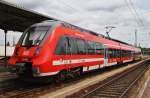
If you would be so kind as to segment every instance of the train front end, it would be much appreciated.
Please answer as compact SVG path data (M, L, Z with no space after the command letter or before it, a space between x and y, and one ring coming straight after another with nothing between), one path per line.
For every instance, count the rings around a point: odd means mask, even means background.
M35 77L42 76L42 73L45 73L49 71L48 67L46 67L50 57L51 53L50 48L48 44L49 42L50 36L54 29L56 24L56 22L49 22L47 23L44 22L40 23L33 25L26 30L25 31L22 35L18 43L15 48L13 56L10 58L9 63L10 70L11 72L15 72L18 76L29 77Z

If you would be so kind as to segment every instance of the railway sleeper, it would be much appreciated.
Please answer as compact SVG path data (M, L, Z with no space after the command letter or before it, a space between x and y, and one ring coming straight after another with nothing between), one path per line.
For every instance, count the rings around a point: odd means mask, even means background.
M123 83L119 84L113 84L108 87L122 87L123 85L123 87L127 85L128 84Z
M129 85L110 85L109 88L124 88L128 86Z
M125 90L121 89L117 89L113 90L101 90L97 92L111 92L109 93L113 92L116 92L121 93Z
M102 90L107 90L111 91L124 89L128 86L125 87L112 87L114 88L107 87Z
M102 91L98 92L100 91L96 92L99 94L103 94L114 95L121 95L123 93L115 92L116 91L112 92Z
M119 98L117 97L121 95L112 94L108 94L98 93L100 94L96 94L95 96L99 96L100 98L102 97L113 98L111 97ZM90 96L89 98L91 98Z
M106 93L121 93L125 91L123 90L105 90L103 91L98 91L103 93L105 92Z

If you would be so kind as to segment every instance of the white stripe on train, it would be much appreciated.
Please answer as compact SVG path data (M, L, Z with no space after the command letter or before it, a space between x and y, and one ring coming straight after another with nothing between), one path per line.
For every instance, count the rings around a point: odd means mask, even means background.
M93 58L91 59L81 59L67 60L55 60L53 61L53 65L57 65L56 66L58 65L71 64L83 63L88 62L103 61L104 61L104 58ZM91 66L83 67L83 71L87 71L101 68L108 66L112 66L117 64L117 62L113 62L111 63L107 63L107 65L104 64ZM125 62L133 61L131 60L126 60L122 62L126 63Z
M95 58L91 59L81 59L67 60L62 61L64 60L57 60L53 61L53 65L57 65L70 64L82 63L87 62L102 61L104 61L104 58ZM117 62L113 62L111 63L107 63L107 65L103 64L101 65L87 66L83 67L83 72L92 70L106 67L107 66L112 66L117 64ZM38 76L41 76L54 75L59 73L61 71L58 71L56 72L42 73ZM131 60L126 60L122 62L126 63L125 62L133 61Z
M93 62L100 61L104 61L104 58L94 58L90 59L80 59L66 60L55 60L53 61L53 65L58 65L71 64L83 63L88 62Z
M108 63L107 65L103 64L101 65L97 65L91 66L83 67L83 72L92 70L96 69L103 68L107 66L112 66L117 64L117 62L112 62L114 63Z
M124 60L123 63L130 62L132 61L132 59L130 60Z

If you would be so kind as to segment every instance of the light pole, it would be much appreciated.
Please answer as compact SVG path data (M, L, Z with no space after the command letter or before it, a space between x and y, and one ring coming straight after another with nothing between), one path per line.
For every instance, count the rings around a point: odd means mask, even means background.
M5 59L7 55L7 46L6 48L7 40L7 30L4 30L5 36Z
M7 47L6 42L7 44L7 32L9 31L5 30L4 29L5 37L5 56L4 54L5 58L5 66L7 66L7 58L6 60L7 54Z
M135 45L137 48L137 29L135 29Z
M106 31L107 37L110 38L109 34L112 29L117 27L111 26L107 26L105 27Z

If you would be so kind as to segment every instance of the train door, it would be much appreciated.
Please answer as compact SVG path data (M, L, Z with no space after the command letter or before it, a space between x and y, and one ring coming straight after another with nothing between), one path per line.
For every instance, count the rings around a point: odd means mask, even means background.
M63 36L59 39L59 41L57 45L57 49L56 47L55 54L60 56L56 56L55 60L56 58L59 59L60 59L60 64L65 66L66 69L66 64L70 63L68 61L68 56L69 50L68 45L68 41L67 37Z
M122 58L121 47L118 53L119 53L119 62L120 64L122 62Z
M104 66L108 66L108 49L105 45L104 48Z
M74 73L74 75L80 75L82 70L81 71L81 67L71 68L76 66L77 65L73 63L74 59L76 59L76 55L78 52L77 43L77 39L72 37L67 37L68 44L67 47L67 56L69 63L69 65L65 67L68 69L68 73L71 74L72 77Z
M77 55L77 47L75 42L75 38L67 37L66 38L67 42L66 53L67 54L66 58L68 59L68 62L70 66L66 66L68 70L69 68L70 70L70 68L72 65L72 58L73 60L76 53Z
M69 70L70 66L69 66L71 64L71 44L70 44L70 40L69 37L66 37L66 48L65 49L66 49L66 55L65 55L66 63L65 66L67 70ZM69 64L69 65L68 64Z

